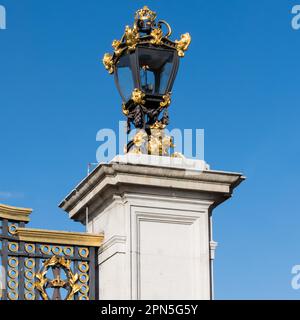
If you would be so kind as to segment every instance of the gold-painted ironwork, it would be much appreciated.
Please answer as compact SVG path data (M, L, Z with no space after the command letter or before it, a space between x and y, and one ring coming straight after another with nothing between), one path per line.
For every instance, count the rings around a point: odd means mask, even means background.
M160 107L163 108L168 107L171 103L171 94L169 93L165 94L167 95L163 95L163 101L160 102Z
M10 257L9 259L8 257L8 265L13 268L16 268L18 265L18 259L14 257Z
M129 114L129 110L127 109L125 104L123 102L122 107L122 111L125 116L127 116Z
M164 20L159 20L157 24L155 23L156 13L145 6L141 9L136 11L133 26L126 26L125 31L120 40L115 40L111 43L114 50L114 54L105 53L102 61L106 70L111 74L113 74L119 58L124 52L133 52L139 44L149 44L162 47L176 49L177 49L179 57L184 57L184 51L186 51L191 41L191 37L188 33L182 34L180 40L173 41L169 39L172 32L171 26ZM150 29L149 34L140 35L138 22L141 21ZM165 35L162 29L163 23L167 28L167 32Z
M151 133L155 132L159 132L160 135L162 133L156 130L162 130L167 126L159 121L157 121L152 125L151 124L150 129L155 129L151 131L153 132Z
M143 130L140 130L134 135L133 140L134 147L132 147L129 151L129 153L136 154L142 154L142 148L143 146L146 151L147 149L148 137L147 133Z
M26 290L30 291L34 290L34 284L30 281L25 281L25 286Z
M113 56L111 54L107 53L105 53L103 58L102 61L107 71L111 74L114 72L114 65Z
M76 295L76 299L81 297L87 295L89 299L95 299L96 295L95 290L95 260L96 248L99 247L103 240L103 235L97 235L85 233L42 230L24 228L26 220L24 216L29 215L30 209L17 208L0 205L0 259L7 274L3 279L4 290L0 290L0 300L16 300L20 299L29 300L36 300L41 299L38 289L34 286L36 281L41 290L46 282L45 291L55 300L61 300L64 296L60 288L66 289L69 300ZM52 249L60 264L53 265L47 274L43 274L43 270L39 270L42 262L42 268L44 267L43 263L53 255ZM85 285L91 290L83 289L89 294L83 294L79 292L81 285ZM40 280L34 278L37 272L40 276ZM81 272L77 265L83 262L86 264L81 264ZM61 260L63 256L65 260ZM72 261L65 259L72 259Z
M83 283L88 283L89 280L89 276L86 274L83 274L79 275L79 281Z
M145 104L145 99L144 101L145 94L140 90L136 88L135 88L132 93L132 94L131 98L133 102L137 105L141 105Z
M61 254L63 250L61 246L53 246L51 250L54 255L60 255Z
M147 141L147 137L148 137L146 132L143 130L139 130L135 135L133 139L134 144L138 147L141 147L143 143L145 143Z
M89 255L89 249L87 248L79 248L78 251L79 255L84 258L88 257Z
M72 256L74 254L74 250L73 247L72 247L66 246L68 247L64 247L63 250L64 254L67 256Z
M8 229L9 233L13 235L17 233L16 232L17 226L14 224L10 224L12 225L9 225Z
M169 155L170 148L174 147L173 141L172 137L165 135L164 129L166 125L157 120L150 128L151 130L151 134L149 137L144 130L139 130L133 138L133 142L134 146L129 150L129 153L137 154L141 154L145 153L142 148L148 152L148 154L155 155L165 155L163 156Z
M89 268L89 266L87 262L79 262L78 267L79 270L84 273L88 272Z
M82 294L87 294L89 290L89 287L87 285L83 284L82 286L81 284L80 291Z
M158 23L158 27L161 28L162 23L163 24L167 27L168 31L165 35L165 36L163 37L168 38L170 35L171 37L172 31L170 24L164 20L160 20Z
M138 30L135 25L132 29L130 26L126 26L125 28L125 32L124 37L126 46L127 46L129 51L134 51L139 41L139 34Z
M68 260L63 257L55 256L47 260L43 263L43 267L41 271L36 274L37 281L34 283L35 287L39 292L43 300L49 300L49 297L46 291L47 285L50 285L50 287L58 289L63 288L68 288L68 293L65 300L72 300L77 292L81 290L82 285L78 281L78 277L79 279L78 273L74 274L71 269L71 260ZM46 277L47 271L48 273L49 268L62 268L66 272L67 278L66 280L62 280L58 274L54 280L50 280Z
M33 280L35 275L33 271L29 270L26 270L25 273L25 278L29 280Z
M16 280L9 280L7 283L8 287L13 290L15 290L18 286L18 284Z
M25 247L25 251L28 253L34 253L35 251L35 245L33 244L27 244L26 242Z
M184 57L185 53L184 53L188 48L191 42L191 37L189 33L182 34L180 40L176 40L175 43L176 43L176 47L178 54L179 57Z
M163 36L163 32L162 29L158 28L152 30L151 35L152 39L150 40L151 44L157 45L161 45Z
M154 155L158 155L165 156L169 155L169 151L171 147L174 147L173 141L172 137L169 136L165 134L164 129L165 125L158 121L152 126L150 139L148 145L148 153Z
M8 295L9 300L18 300L19 295L18 294L16 291L10 291L9 290Z
M40 249L42 252L42 253L46 254L50 254L51 250L51 247L48 245L42 245L40 248Z
M25 260L25 264L26 268L31 269L33 269L35 266L35 260L33 258L29 258Z
M149 9L148 6L144 6L143 8L136 11L135 16L135 22L136 24L138 20L148 20L154 22L157 16L155 12Z
M84 246L99 247L103 241L104 236L100 234L94 234L79 232L75 232L57 231L36 229L24 228L17 228L17 235L19 240L27 242L36 242L40 243L58 245L75 245ZM44 254L49 254L51 249L49 245L42 245L41 249ZM47 248L47 251L44 249Z
M119 40L114 40L112 43L112 47L114 48L114 52L116 56L120 56L124 49L121 46L122 42Z
M19 274L17 270L13 268L11 269L9 269L8 272L8 277L12 279L16 279L17 278Z
M35 294L32 292L26 292L25 295L25 299L28 300L35 300Z
M19 246L18 243L14 242L10 242L9 244L8 242L8 250L12 252L16 252L19 250Z

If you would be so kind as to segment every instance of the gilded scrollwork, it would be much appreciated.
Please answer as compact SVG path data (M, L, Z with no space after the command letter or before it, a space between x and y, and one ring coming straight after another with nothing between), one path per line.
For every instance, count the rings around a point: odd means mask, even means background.
M159 129L153 129L155 130L151 130L151 134L148 145L148 153L152 155L167 156L169 155L169 152L170 148L174 146L172 137L165 135L164 131Z
M119 40L114 40L113 39L112 46L114 50L114 52L116 56L120 56L124 49L121 46L122 42Z
M138 30L135 25L132 29L130 26L126 26L125 31L125 42L127 46L129 51L134 51L139 41L139 34Z
M175 43L176 43L176 47L178 54L179 57L184 57L185 53L184 53L188 48L191 42L191 37L189 33L184 33L186 34L182 34L180 40L176 40Z
M163 95L163 101L160 102L160 106L161 108L165 108L169 106L171 103L171 94L169 93L165 94L167 95Z
M103 66L104 64L106 70L111 74L114 72L114 65L113 56L111 54L107 53L105 53L103 59L102 58Z
M157 130L161 130L165 128L167 126L160 121L156 121L153 125L150 126L150 129Z
M114 50L114 54L105 54L103 60L103 64L110 74L114 73L114 67L118 61L119 57L126 51L133 52L140 43L145 44L149 43L149 44L157 46L163 46L169 48L176 48L180 57L184 57L184 51L186 51L191 41L191 36L187 33L183 34L180 40L172 41L169 38L172 32L171 26L164 20L160 20L156 23L155 21L156 17L156 13L148 8L149 7L145 6L136 12L133 26L126 26L124 33L120 40L115 40L111 43ZM162 29L162 25L166 25L167 31L164 36ZM147 32L143 36L142 31ZM141 22L143 26L140 25Z
M133 146L129 151L129 153L136 154L142 154L144 153L143 150L147 150L148 137L147 133L143 130L139 130L135 135L133 138Z
M152 39L150 40L151 44L158 45L160 45L162 41L163 35L163 33L161 29L159 28L157 28L152 30L151 35Z

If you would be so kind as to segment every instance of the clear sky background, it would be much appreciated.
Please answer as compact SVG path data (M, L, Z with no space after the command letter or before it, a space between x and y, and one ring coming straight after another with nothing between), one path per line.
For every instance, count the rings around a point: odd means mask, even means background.
M212 169L243 172L248 179L237 189L233 198L214 210L214 239L220 243L216 253L215 272L215 291L217 299L300 299L300 292L291 288L291 267L300 263L300 179L299 127L300 31L291 29L292 7L300 1L242 0L153 1L47 0L0 0L7 10L7 30L0 32L0 203L33 208L31 227L83 231L83 226L70 220L56 205L86 174L88 162L95 162L97 149L96 132L103 128L117 129L119 120L124 120L121 111L121 101L113 82L102 66L101 59L104 53L111 50L111 40L121 37L125 24L132 24L134 12L145 4L158 13L159 18L165 19L173 26L173 37L178 38L181 33L188 32L192 35L192 44L181 64L173 92L173 102L170 108L171 126L181 128L205 128L206 158Z

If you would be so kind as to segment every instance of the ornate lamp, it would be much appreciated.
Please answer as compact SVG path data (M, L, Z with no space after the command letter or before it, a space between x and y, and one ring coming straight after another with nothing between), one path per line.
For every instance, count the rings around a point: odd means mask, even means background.
M110 74L114 74L116 85L123 101L122 108L124 114L127 118L127 133L131 132L131 123L139 131L128 144L126 150L128 152L167 155L169 149L172 145L172 139L163 135L163 130L169 122L168 107L171 102L171 91L179 66L179 58L184 56L184 51L186 51L191 41L191 36L187 33L182 35L180 40L172 41L169 38L172 32L170 25L165 20L160 20L156 23L156 14L146 6L136 12L133 27L126 26L124 34L120 40L114 40L112 44L114 51L113 55L106 53L103 58L103 64ZM163 26L165 26L166 32L164 35Z

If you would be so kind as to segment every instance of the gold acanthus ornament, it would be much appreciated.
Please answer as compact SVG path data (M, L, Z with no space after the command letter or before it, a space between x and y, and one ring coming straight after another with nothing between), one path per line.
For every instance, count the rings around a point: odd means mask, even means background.
M158 132L154 130L163 130L166 126L166 125L159 121L157 121L152 125L151 124L150 129L153 129L153 132L151 131L152 133L154 132Z
M155 129L151 131L151 134L150 139L148 143L148 153L152 155L168 156L170 148L174 146L173 143L172 137L164 135L163 131L161 130Z
M159 28L155 28L157 29L153 29L151 33L152 39L151 38L150 43L156 45L160 45L162 41L163 35L163 33L161 29Z
M141 105L145 104L145 100L143 100L145 96L145 93L144 93L140 90L137 88L135 88L132 93L132 94L131 98L133 102L137 105Z
M114 47L114 52L116 56L120 56L124 49L123 49L120 47L122 42L119 40L113 40L112 45L113 49Z
M134 136L133 139L133 143L134 145L129 151L130 154L141 154L145 153L141 150L143 149L145 150L147 149L148 137L147 133L142 129L143 130L139 130ZM128 151L125 147L125 153L129 152Z
M114 72L114 65L113 56L111 54L107 53L105 53L105 54L102 61L103 61L103 63L107 71L111 74Z
M148 137L146 132L144 130L140 130L134 137L133 139L134 145L140 148L143 144L144 143L146 142Z
M132 28L128 26L126 26L125 31L125 42L127 46L129 51L134 51L139 41L139 33L137 27L135 26Z
M188 48L191 42L191 37L189 33L182 34L180 40L176 40L175 43L176 43L176 47L178 54L179 57L184 57L184 50L185 52Z
M163 101L160 102L160 106L161 108L165 108L169 106L171 103L171 93L167 93L166 95L163 95Z
M153 155L160 155L165 156L169 155L170 148L174 147L173 141L172 137L165 135L164 128L166 126L158 121L151 127L151 134L149 137L144 130L139 130L135 135L133 139L134 147L129 150L128 153L133 154L142 154L144 153L142 149L147 150L148 154Z

